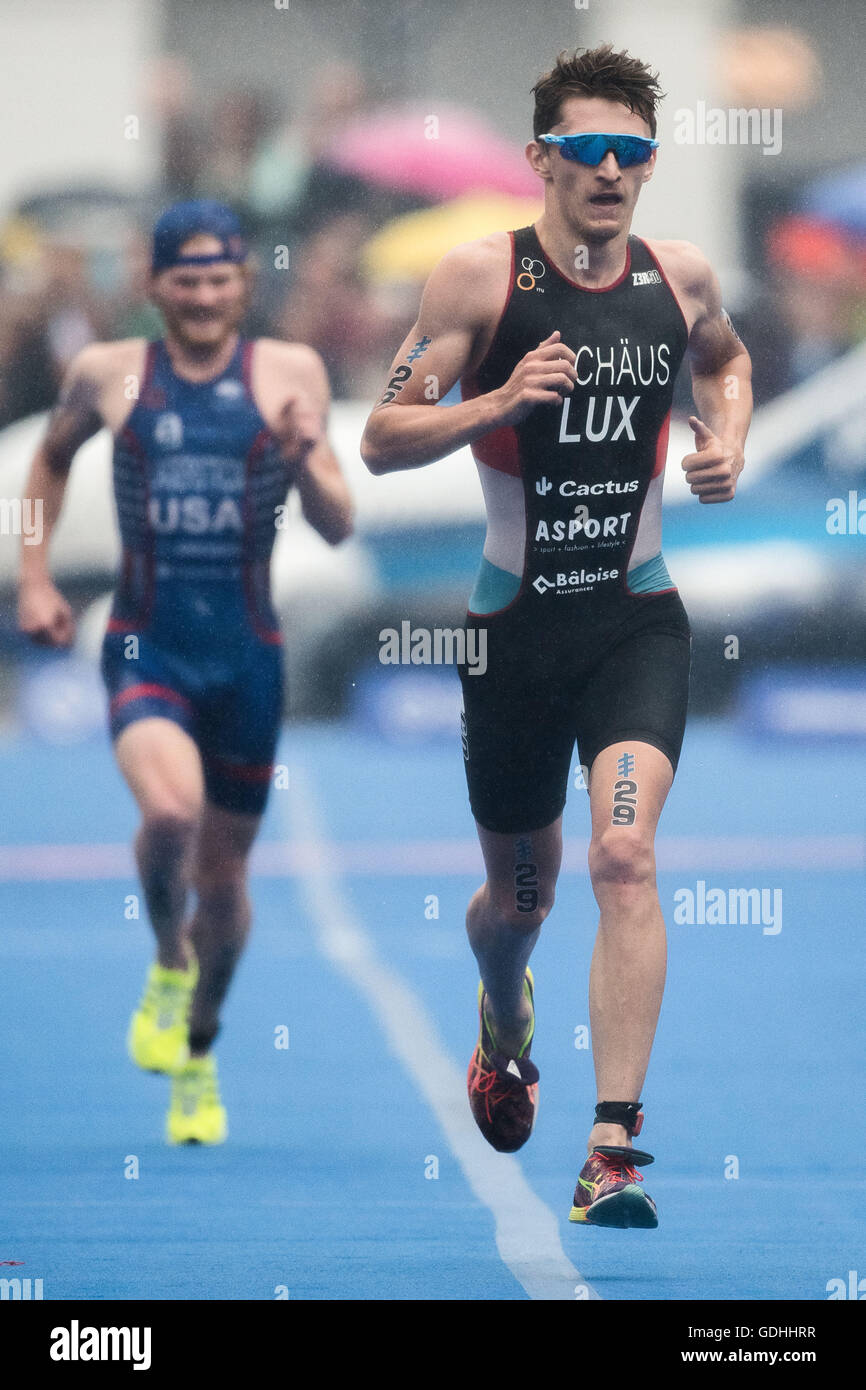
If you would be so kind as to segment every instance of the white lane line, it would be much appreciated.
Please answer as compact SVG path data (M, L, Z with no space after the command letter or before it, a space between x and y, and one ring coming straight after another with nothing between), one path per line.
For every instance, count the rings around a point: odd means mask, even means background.
M496 1244L501 1258L532 1300L600 1299L564 1252L555 1215L530 1187L516 1158L494 1153L480 1136L469 1113L463 1072L448 1054L436 1026L420 997L395 972L378 960L372 940L348 908L334 873L331 848L324 836L313 787L303 768L292 766L289 776L289 794L285 801L287 829L301 857L300 888L308 904L319 950L359 992L382 1028L389 1045L436 1116L474 1194L494 1215Z

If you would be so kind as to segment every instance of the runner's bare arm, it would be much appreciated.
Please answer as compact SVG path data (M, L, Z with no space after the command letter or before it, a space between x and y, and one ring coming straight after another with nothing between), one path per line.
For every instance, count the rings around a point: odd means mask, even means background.
M298 467L295 478L305 519L330 544L335 545L352 535L354 510L352 500L338 461L326 437L322 437Z
M691 489L702 503L726 502L734 498L737 480L744 465L744 446L752 414L751 359L723 306L718 279L705 257L697 248L683 242L676 270L679 282L690 302L694 316L689 337L688 348L696 413L689 422L695 434L696 450L681 461Z
M437 405L468 368L477 364L479 345L499 314L507 285L507 263L491 238L453 248L432 272L424 291L417 321L394 359L385 390L368 419L361 444L361 456L373 475L422 466L441 458L499 426L519 422L535 405L562 401L563 393L573 390L573 354L554 333L522 361L504 387L445 408Z
M102 358L99 352L100 345L91 345L74 358L66 373L58 402L51 413L46 434L33 459L24 495L37 516L41 512L41 523L36 534L27 538L22 546L19 582L19 628L40 643L65 645L73 635L71 611L50 580L49 549L51 536L61 511L69 473L74 456L82 444L100 430L104 423L99 407L102 388Z
M689 338L688 349L692 373L693 395L700 416L718 437L743 448L751 419L752 405L751 378L751 358L723 306L717 277L708 263L704 261L703 288L703 313L696 319Z
M292 388L284 395L274 430L283 445L283 455L291 464L305 519L329 544L336 545L353 533L353 503L338 461L327 437L327 418L330 401L330 393L326 370L320 356L312 349L299 344L280 345L281 349L290 348L286 365L291 367Z
M692 390L697 412L689 421L695 435L695 451L681 461L691 490L702 504L733 501L739 476L744 466L744 446L752 415L751 359L722 304L718 281L710 266L706 264L704 299L704 312L696 319L689 338L689 352L692 374Z

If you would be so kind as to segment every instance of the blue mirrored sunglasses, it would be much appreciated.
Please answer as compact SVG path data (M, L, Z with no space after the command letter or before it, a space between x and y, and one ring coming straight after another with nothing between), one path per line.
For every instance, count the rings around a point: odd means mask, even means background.
M612 150L621 168L648 162L654 149L659 148L658 140L632 135L590 132L570 135L543 134L537 138L542 142L558 145L564 158L596 168L603 160L608 150Z

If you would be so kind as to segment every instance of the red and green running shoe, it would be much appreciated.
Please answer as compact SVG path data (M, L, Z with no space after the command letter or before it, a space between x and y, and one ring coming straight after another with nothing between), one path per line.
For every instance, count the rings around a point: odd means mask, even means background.
M643 1151L623 1146L597 1146L589 1156L578 1178L569 1221L615 1228L654 1228L658 1226L657 1210L654 1202L640 1186L644 1179L636 1170L653 1162L653 1156Z
M512 1153L521 1148L530 1137L537 1113L539 1072L529 1055L535 1027L534 1003L534 983L531 971L527 968L524 989L532 1009L532 1017L525 1040L517 1056L511 1059L498 1049L484 1011L485 994L483 983L479 983L478 999L479 1015L479 1039L468 1070L467 1085L472 1114L485 1139L499 1152Z

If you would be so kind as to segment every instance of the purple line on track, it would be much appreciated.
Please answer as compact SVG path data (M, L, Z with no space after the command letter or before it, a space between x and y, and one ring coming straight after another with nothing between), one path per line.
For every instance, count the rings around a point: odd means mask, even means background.
M754 837L744 836L661 836L656 843L657 868L662 871L736 871L750 869L787 869L820 872L854 871L866 868L866 836L855 835ZM331 870L348 875L401 876L432 873L456 876L482 873L481 851L473 838L394 841L347 841L329 844ZM90 844L0 845L0 881L81 881L126 879L136 875L131 849L127 844ZM296 877L309 868L309 848L301 842L260 841L253 850L252 876L270 878ZM588 841L579 837L565 840L563 871L585 874Z

